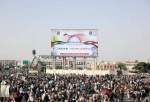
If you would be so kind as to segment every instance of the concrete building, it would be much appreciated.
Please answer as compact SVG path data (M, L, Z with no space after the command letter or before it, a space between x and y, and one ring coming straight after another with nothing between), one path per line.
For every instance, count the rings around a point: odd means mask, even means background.
M16 66L18 61L14 60L0 60L0 63L3 67L3 65L7 65L12 64Z
M129 61L125 61L124 63L126 66L129 72L130 71L134 71L134 69L133 69L135 65L139 63L138 60L133 60L131 61L130 59Z

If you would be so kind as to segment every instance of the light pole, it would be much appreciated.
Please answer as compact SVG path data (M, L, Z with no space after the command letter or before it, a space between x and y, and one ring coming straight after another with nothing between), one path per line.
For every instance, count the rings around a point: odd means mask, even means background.
M30 64L27 68L27 70L26 74L28 75L30 67L31 69L32 67L32 65L34 61L36 58L36 50L35 49L33 50L32 51L33 58Z

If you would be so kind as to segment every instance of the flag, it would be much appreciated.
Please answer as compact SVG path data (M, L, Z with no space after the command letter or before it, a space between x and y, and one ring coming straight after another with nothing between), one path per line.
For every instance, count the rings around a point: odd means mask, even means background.
M10 85L1 85L0 88L0 97L9 97L9 91Z

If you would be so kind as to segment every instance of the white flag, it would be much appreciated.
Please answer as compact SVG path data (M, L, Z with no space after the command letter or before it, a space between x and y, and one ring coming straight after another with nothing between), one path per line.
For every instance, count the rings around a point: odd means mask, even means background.
M8 85L1 85L0 88L0 97L9 97L9 90L10 86Z

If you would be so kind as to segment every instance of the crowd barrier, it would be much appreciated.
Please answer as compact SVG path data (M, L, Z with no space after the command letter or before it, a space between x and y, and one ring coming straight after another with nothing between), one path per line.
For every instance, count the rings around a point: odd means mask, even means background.
M52 69L47 69L46 72L48 74L79 74L84 75L82 74L91 75L101 75L112 74L116 74L116 73L115 69L114 71L110 70L66 70Z

